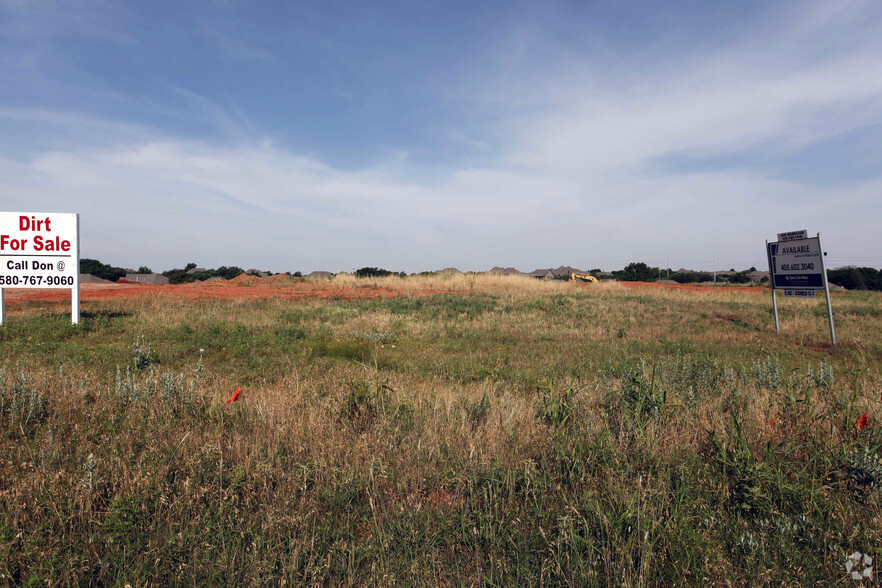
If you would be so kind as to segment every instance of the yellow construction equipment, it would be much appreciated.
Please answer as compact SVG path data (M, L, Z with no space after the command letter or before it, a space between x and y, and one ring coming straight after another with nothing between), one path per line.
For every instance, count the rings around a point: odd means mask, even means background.
M580 280L585 282L594 283L598 282L597 278L589 274L573 273L571 275L571 279L575 281L576 280Z

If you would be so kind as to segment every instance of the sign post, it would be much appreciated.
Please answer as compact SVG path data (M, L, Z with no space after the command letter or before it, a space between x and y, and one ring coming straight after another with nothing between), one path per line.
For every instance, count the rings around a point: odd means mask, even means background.
M821 236L819 232L817 235L819 247L821 250L820 260L822 272L824 279L824 288L827 302L829 327L832 343L835 347L836 343L835 329L832 310L831 297L829 289L829 284L827 278L827 273L825 264L824 253L821 243Z
M836 343L832 309L820 232L815 238L807 238L807 230L778 234L778 242L766 242L770 273L776 325L776 331L780 332L780 324L778 314L776 290L783 290L785 297L814 297L816 290L824 290L826 294L831 338L833 345Z
M5 317L4 292L5 288L32 288L71 289L72 323L77 324L80 318L79 297L79 214L51 213L0 212L0 325Z

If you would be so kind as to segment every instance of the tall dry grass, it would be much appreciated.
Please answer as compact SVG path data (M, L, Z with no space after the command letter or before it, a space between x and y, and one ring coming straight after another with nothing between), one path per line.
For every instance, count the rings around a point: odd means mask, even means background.
M849 584L844 557L856 550L875 554L880 544L879 446L881 298L862 294L835 301L841 344L835 349L824 342L824 315L810 302L782 306L785 331L775 334L766 296L725 291L702 297L679 291L632 291L618 283L584 285L510 277L459 276L452 278L340 279L346 288L376 287L400 291L401 297L372 300L291 300L174 302L164 298L89 303L85 323L72 328L63 312L17 314L3 327L0 386L0 576L8 584L250 584L763 585ZM855 420L866 411L874 425L859 431ZM243 388L240 401L225 404L235 387Z

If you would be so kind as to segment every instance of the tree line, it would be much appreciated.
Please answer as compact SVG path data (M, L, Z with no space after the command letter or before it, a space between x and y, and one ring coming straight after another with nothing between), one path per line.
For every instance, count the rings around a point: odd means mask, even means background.
M712 272L675 272L669 268L665 269L649 266L643 262L632 262L620 270L610 272L615 279L623 281L636 281L651 282L663 279L669 279L682 284L714 281L714 276ZM738 272L732 269L724 275L717 274L717 281L724 282L745 284L750 282L749 274L757 270L754 266L749 269ZM592 275L597 275L601 270L592 270Z
M861 267L847 266L827 271L828 279L829 282L850 290L861 290L882 291L882 270L878 270L868 267Z
M188 273L198 266L194 263L187 263L184 268L175 268L161 273L168 278L170 283L175 284L199 281L203 281L213 277L221 277L225 279L232 279L245 272L242 268L235 266L224 266L214 269L207 269L192 273ZM124 277L130 272L126 269L103 263L96 259L84 258L80 260L80 273L93 275L99 278L115 282ZM148 266L142 266L134 273L143 274L154 273Z
M623 281L639 281L650 282L668 278L680 283L696 283L710 281L714 278L711 272L674 272L670 269L649 266L643 262L632 262L620 270L611 272L614 278ZM882 271L867 267L846 266L827 271L829 283L851 290L861 290L882 291ZM192 273L188 273L198 266L194 263L187 263L184 268L176 268L161 273L173 284L200 281L215 277L230 279L247 272L236 266L224 266L214 269L207 269ZM100 278L115 282L127 274L127 270L106 264L94 259L84 258L80 260L80 273L91 274ZM395 272L375 267L364 267L355 271L354 275L359 278L392 276L407 277L406 272ZM757 270L754 266L749 269L737 272L733 269L725 275L718 275L718 281L733 283L750 283L749 273ZM149 267L141 266L136 273L153 273ZM590 272L596 276L602 272L598 268ZM293 272L292 277L302 277L301 272Z

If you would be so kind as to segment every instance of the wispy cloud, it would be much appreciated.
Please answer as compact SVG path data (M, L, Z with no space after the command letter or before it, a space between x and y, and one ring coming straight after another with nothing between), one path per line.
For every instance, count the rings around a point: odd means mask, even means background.
M415 135L397 150L358 139L371 164L352 167L278 140L276 129L262 129L257 115L229 96L204 94L185 85L163 82L181 104L172 116L200 119L211 132L188 132L106 116L42 107L0 106L0 191L8 208L72 210L84 213L84 253L117 264L167 266L178 263L261 265L274 270L348 269L371 264L412 271L457 264L466 270L511 264L525 269L562 263L610 269L634 261L708 268L715 258L729 266L764 265L762 241L784 229L822 230L832 251L882 248L875 219L882 211L879 199L882 125L882 46L868 31L882 21L873 4L857 2L805 4L799 12L776 8L780 21L753 20L754 33L730 34L720 46L695 56L679 50L670 59L646 54L637 47L617 48L616 69L597 59L597 53L565 43L547 45L546 35L515 27L510 42L495 38L490 55L478 57L473 68L442 76L452 87L437 91L434 108L444 108L452 123L429 138ZM418 157L418 137L448 149L442 165ZM830 150L853 146L850 166L833 166ZM344 131L333 139L341 146L353 140ZM601 50L608 41L597 38L585 44ZM550 56L563 56L554 67L544 67Z

